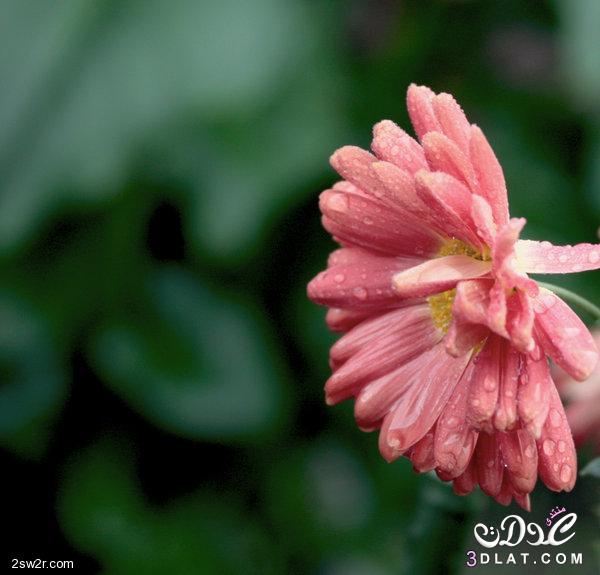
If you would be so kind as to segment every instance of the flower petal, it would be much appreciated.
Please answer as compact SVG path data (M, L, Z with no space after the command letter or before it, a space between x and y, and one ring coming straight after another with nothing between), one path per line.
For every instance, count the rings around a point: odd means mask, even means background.
M420 370L415 373L414 380L415 384L409 387L399 400L392 411L386 418L389 422L385 441L395 454L399 455L403 453L424 436L438 418L463 373L470 358L469 354L456 359L448 355L442 345L438 345L428 352L416 358L420 365Z
M495 429L502 431L510 429L515 425L518 419L517 406L517 395L520 371L521 369L521 357L515 348L504 341L502 348L502 355L500 365L500 383L498 399L493 421Z
M441 131L441 127L437 119L432 103L435 94L432 90L425 86L418 86L411 84L408 89L407 94L407 108L412 124L420 141L426 133L432 131Z
M453 479L459 476L466 470L476 445L478 433L468 423L466 419L468 388L474 366L470 363L459 382L437 422L434 445L434 452L437 468Z
M473 125L471 129L470 146L470 157L475 170L478 186L478 191L490 204L495 221L498 226L503 226L508 222L509 216L507 191L502 169L492 149L483 133L478 127Z
M583 243L572 246L556 246L546 241L541 242L530 240L520 240L516 243L515 250L519 263L524 270L529 273L538 273L561 274L600 269L600 244Z
M400 309L395 309L374 317L371 313L366 320L364 317L360 324L340 338L332 347L330 351L330 359L335 365L340 365L346 361L366 345L372 341L380 337L385 337L391 332L397 329L397 324L402 321L405 316L406 310L405 308L426 303L425 300L403 300L404 307Z
M403 170L406 170L409 174L413 174L420 169L427 168L427 164L423 150L419 143L393 122L389 120L385 120L376 124L373 129L373 140L371 146L377 157L387 162L390 162Z
M556 491L570 491L575 483L577 472L577 461L574 444L562 403L555 386L553 384L550 393L550 411L537 443L538 455L538 468L540 477L549 489Z
M521 493L530 493L534 489L537 478L538 455L534 437L527 430L519 429L512 432L499 434L500 445L503 461L506 467L513 488Z
M330 330L334 332L347 332L374 314L369 310L350 310L335 308L330 308L327 312L325 320Z
M416 187L418 196L430 209L435 215L438 223L438 227L442 229L447 237L457 238L480 250L484 246L476 232L476 228L471 216L471 202L472 194L459 182L451 176L442 172L431 172L422 169L415 176Z
M477 472L477 462L475 457L472 457L468 466L464 473L453 480L453 489L456 495L464 496L471 493L476 486L478 481Z
M421 260L410 258L388 258L372 256L355 263L335 266L319 273L308 285L307 289L308 297L315 303L332 307L350 309L370 309L377 310L393 307L398 304L399 294L392 288L392 278L401 270L405 270L418 264Z
M497 336L491 335L482 349L474 360L475 368L470 382L467 414L467 418L472 425L478 429L492 430L491 420L496 408L500 383L500 360L501 340Z
M494 221L491 207L487 201L482 197L473 193L472 200L471 215L476 227L478 235L483 239L487 246L492 246L494 243L497 231L497 227Z
M430 132L423 137L422 141L427 161L432 170L444 172L452 176L467 186L473 194L478 192L478 185L474 170L468 158L455 143L443 134L438 132Z
M477 471L480 488L489 496L494 497L498 495L502 487L503 473L503 464L498 443L498 434L494 433L490 434L486 433L480 433L478 439L476 450Z
M379 201L363 195L332 190L327 190L320 194L320 207L324 216L323 225L333 235L347 243L390 255L406 255L423 256L432 255L439 251L441 244L440 237L417 222L408 220L403 214L389 209Z
M435 425L426 435L415 444L410 453L410 459L415 470L420 473L423 473L431 471L436 467L436 461L434 455L434 443Z
M443 133L449 138L465 153L469 154L469 143L471 131L469 123L461 107L451 95L446 93L440 93L433 98L432 105L440 125Z
M534 299L535 321L536 333L545 352L561 367L576 380L583 381L591 374L598 362L598 350L594 339L585 325L567 304L557 296L545 288L540 288L540 295Z
M452 288L460 281L476 278L488 274L491 268L490 262L480 261L465 255L453 255L432 259L397 274L393 278L394 290L403 297L421 297L444 291Z
M526 356L526 369L521 376L518 392L518 414L523 426L535 437L539 437L549 411L550 392L554 385L552 381L546 356L539 350L539 354L530 354Z
M337 369L327 382L326 389L328 403L336 403L341 400L340 393L347 397L355 390L365 385L396 370L414 357L428 350L441 340L443 334L434 327L427 305L420 305L392 312L394 319L390 327L370 340ZM399 379L402 374L398 374L395 379ZM379 387L373 386L372 390Z

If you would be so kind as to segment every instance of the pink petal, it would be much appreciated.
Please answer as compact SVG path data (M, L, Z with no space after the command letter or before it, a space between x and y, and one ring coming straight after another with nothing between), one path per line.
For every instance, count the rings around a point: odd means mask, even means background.
M347 332L368 318L372 316L373 312L369 310L348 310L336 308L331 308L327 311L326 318L326 322L330 330L334 332Z
M434 453L438 469L446 473L449 478L456 478L466 470L476 445L478 433L470 427L466 419L468 387L473 369L472 362L465 371L437 422L434 445Z
M489 496L494 497L499 494L502 486L503 474L503 464L497 439L497 434L480 433L478 440L476 450L477 471L480 488Z
M502 226L508 222L509 217L507 191L502 169L490 145L481 130L476 126L471 126L470 157L475 170L479 192L490 204L495 221L498 226Z
M398 455L404 452L424 436L438 418L463 373L470 358L469 354L459 358L454 358L448 355L442 345L438 345L428 352L416 358L415 362L419 362L420 370L413 379L413 383L400 398L391 413L386 418L390 418L386 436L387 445Z
M328 403L334 403L351 395L357 389L394 371L416 356L428 350L441 340L443 334L434 327L427 304L393 312L395 320L391 327L373 338L348 359L329 379L326 385ZM366 402L367 396L371 396L374 389L380 389L382 385L369 384L370 391L364 393L361 402ZM400 372L395 377L398 381L404 374Z
M449 138L465 153L469 154L470 125L461 107L451 95L446 93L441 93L433 98L432 105L441 127L442 132Z
M365 150L355 146L344 146L336 151L330 158L330 163L335 170L346 180L352 183L364 193L377 198L381 198L385 195L380 184L370 171L370 165L378 159Z
M474 194L472 197L471 215L477 229L478 234L488 246L492 246L494 244L497 228L494 221L491 207L487 201L481 196Z
M424 300L414 300L409 302L406 300L404 308L389 311L381 315L375 316L369 315L369 319L364 321L338 340L332 347L330 351L330 359L335 365L340 365L346 361L365 346L371 342L381 337L387 337L390 333L394 333L399 323L403 323L407 313L412 314L412 310L405 309L414 306L429 307Z
M478 190L478 186L474 171L469 159L460 149L455 143L443 134L438 132L430 132L424 136L422 140L426 158L429 165L433 171L439 171L447 173L467 186L475 194Z
M413 174L420 169L428 167L423 150L419 143L393 122L388 120L384 120L375 125L373 129L374 138L371 146L377 157L387 162L390 162L403 170L406 170L409 174Z
M410 221L401 213L390 209L380 202L369 197L357 194L328 190L320 194L320 207L324 216L323 225L333 235L347 243L391 255L407 255L420 256L433 255L439 251L441 244L439 237L416 221Z
M522 374L518 392L518 413L523 425L534 437L538 438L548 414L550 397L550 392L554 385L551 378L548 363L544 354L538 354L542 357L536 358L532 353L526 357L526 371Z
M524 494L515 492L514 495L515 500L520 507L527 512L531 512L531 503L529 494Z
M471 216L471 194L463 185L451 176L442 172L429 172L421 169L415 176L416 187L418 196L430 209L436 216L439 226L445 233L446 237L455 237L477 248L481 248L481 243Z
M511 343L520 351L524 353L534 350L535 344L532 334L535 316L531 299L525 292L518 290L508 299L508 310L506 324Z
M463 322L458 317L453 317L445 339L445 348L450 355L457 357L467 352L475 347L486 338L489 333L488 328L482 325Z
M499 434L500 446L504 463L511 483L515 490L521 493L528 493L534 490L537 478L538 455L535 440L529 432L523 429L519 429L512 432Z
M535 319L536 333L545 352L561 367L576 380L583 381L591 374L598 362L598 349L594 340L586 326L564 301L545 288L541 288L539 296L534 300Z
M508 475L504 470L500 490L494 498L498 503L504 506L508 506L512 500L512 487L509 480Z
M520 264L527 273L542 273L559 274L600 269L600 245L586 243L573 246L556 246L547 241L542 242L527 240L519 240L515 245L516 254Z
M453 480L453 490L458 495L463 496L471 493L476 486L478 481L477 472L477 465L476 458L472 457L468 466L464 473Z
M411 451L410 458L416 472L423 473L431 471L436 467L436 462L433 449L434 441L435 427L415 444Z
M407 172L388 162L376 162L372 164L371 169L380 182L384 187L386 191L388 200L391 204L411 215L412 218L416 218L424 225L439 234L446 235L445 231L435 212L428 206L424 203L417 193L414 178Z
M501 341L497 336L491 335L483 348L474 359L475 367L470 384L467 414L467 418L475 428L480 429L492 430L491 419L496 409L500 380L500 359Z
M512 428L516 423L518 419L517 408L517 395L520 371L521 369L521 358L519 353L510 345L506 342L503 342L502 349L502 354L500 362L500 383L498 399L493 421L495 429L502 431Z
M561 401L554 384L550 391L550 411L537 443L539 461L538 466L540 477L550 490L557 491L570 491L575 483L577 471L577 462L574 444Z
M514 248L520 233L526 222L525 218L512 218L507 224L498 230L492 252L495 276L502 282L505 291L516 288L526 291L529 295L534 296L538 294L538 287L536 282L528 278L519 268L517 259Z
M399 296L392 286L392 278L401 270L405 270L418 264L421 260L409 258L387 258L373 256L351 264L335 266L319 273L308 285L307 289L308 297L315 303L332 307L351 309L371 309L375 310L393 307L398 304Z
M465 255L455 255L431 259L421 264L399 273L393 277L394 288L398 294L404 297L422 297L451 289L460 281L476 278L489 273L491 267L489 262L480 261Z
M441 131L441 127L438 121L432 105L432 101L435 95L428 87L411 84L408 89L407 94L407 107L410 118L418 138L421 140L426 133L432 131Z

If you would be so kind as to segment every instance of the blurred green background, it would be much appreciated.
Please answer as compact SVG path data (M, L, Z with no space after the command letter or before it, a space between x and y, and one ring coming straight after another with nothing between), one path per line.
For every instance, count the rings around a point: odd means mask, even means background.
M344 144L369 145L371 125L386 117L408 127L403 95L410 81L453 93L473 120L485 130L505 169L513 215L528 217L527 237L565 243L595 240L600 216L600 3L595 0L516 1L322 0L88 0L3 0L0 5L0 432L4 473L3 506L8 509L5 559L74 560L80 572L109 574L314 573L330 575L462 573L476 521L494 522L508 512L479 494L460 499L434 477L417 477L405 460L388 465L378 455L375 437L356 430L350 404L326 409L321 389L328 375L327 351L334 338L324 327L324 311L306 300L305 284L323 265L333 244L321 227L316 196L336 179L327 161L331 151ZM542 524L550 508L561 504L580 513L573 550L584 552L584 565L564 572L597 573L599 480L582 476L573 494L551 494L541 485L534 494L532 519ZM600 304L597 272L555 280ZM554 566L530 572L558 572Z

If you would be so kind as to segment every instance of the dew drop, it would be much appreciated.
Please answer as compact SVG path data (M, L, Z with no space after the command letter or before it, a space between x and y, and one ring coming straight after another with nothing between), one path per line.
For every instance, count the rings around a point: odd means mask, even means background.
M553 441L549 439L545 439L543 443L543 450L545 454L549 456L553 455L556 446L554 442L555 441Z
M566 464L564 464L561 469L560 474L560 478L563 483L568 483L572 476L572 469L570 465Z
M577 272L582 271L583 268L582 264L578 263L577 263L572 266L572 270L573 272Z
M565 254L563 254L559 256L559 260L562 264L563 263L567 262L568 258L569 257Z
M339 284L344 282L346 278L344 274L336 274L334 277L334 281Z
M558 443L558 450L560 453L564 453L566 449L566 442L562 440L561 439Z
M362 287L355 287L353 290L353 295L358 299L362 301L366 300L368 295L366 289Z
M346 194L339 193L335 193L330 196L327 201L327 206L330 210L338 212L344 212L348 210L349 204Z
M556 409L552 409L550 412L549 417L550 422L552 426L556 428L560 426L562 421L562 418L560 414Z
M484 380L483 385L484 389L489 392L493 392L496 388L496 381L493 376L486 376Z
M596 251L594 251L589 254L588 259L590 263L597 263L600 259L600 252Z
M363 223L366 225L372 225L374 223L372 218L368 217L366 217L363 219Z
M494 466L495 462L494 460L489 460L487 463L487 467L490 468L492 468Z
M534 457L535 451L533 445L529 445L525 448L524 452L525 456L529 458L530 458Z
M451 417L447 420L446 424L447 422L448 427L455 427L458 425L459 421L460 420L456 417Z

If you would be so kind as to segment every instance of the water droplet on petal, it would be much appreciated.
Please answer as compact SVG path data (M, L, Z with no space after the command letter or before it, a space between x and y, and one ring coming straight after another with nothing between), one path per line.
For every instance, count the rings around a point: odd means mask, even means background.
M495 462L494 460L489 460L487 463L487 467L490 468L492 468L494 466Z
M572 469L570 465L566 464L564 464L561 469L560 474L560 478L563 483L568 483L572 476Z
M348 210L349 204L348 199L346 194L339 193L335 193L330 196L327 200L327 206L330 210L338 212L344 212Z
M334 277L334 281L339 284L344 282L346 278L344 274L336 274Z
M361 287L355 287L353 290L353 295L358 299L362 301L366 300L368 295L367 291L365 288Z
M366 225L372 225L373 223L373 219L369 217L365 217L363 220L363 223Z
M448 427L455 427L458 425L459 421L460 420L456 417L450 417L447 421L446 423Z
M556 445L555 445L554 441L553 441L549 439L545 439L543 443L543 450L546 455L550 456L554 453Z
M526 457L531 458L534 456L535 452L533 445L530 444L525 448L524 453Z
M566 442L562 440L561 439L558 443L558 450L560 453L564 453L566 449Z
M590 263L597 263L600 259L600 252L596 251L594 251L589 254L588 259Z
M489 392L493 392L496 388L496 381L494 377L492 376L486 376L484 380L483 385L484 389Z
M552 409L550 412L549 417L550 423L553 427L557 427L561 426L562 418L560 414L556 409Z
M559 256L559 260L562 264L563 263L567 262L568 258L569 257L565 254L563 254Z

